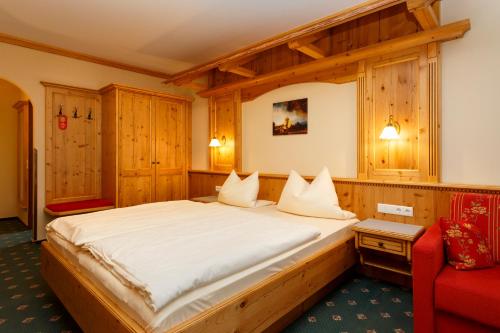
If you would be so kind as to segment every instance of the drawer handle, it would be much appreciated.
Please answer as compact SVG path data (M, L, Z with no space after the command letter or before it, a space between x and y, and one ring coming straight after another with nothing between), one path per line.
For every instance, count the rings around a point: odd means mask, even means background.
M378 246L381 248L384 248L384 243L382 242L378 242Z

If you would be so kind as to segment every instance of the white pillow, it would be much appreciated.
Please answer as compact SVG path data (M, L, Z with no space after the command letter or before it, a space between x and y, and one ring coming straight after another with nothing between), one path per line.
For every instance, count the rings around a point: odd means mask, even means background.
M324 218L343 219L348 219L353 218L355 214L341 210L335 188L328 170L325 166L310 185L306 180L304 180L296 171L291 170L277 206L279 210L299 215Z
M255 207L259 190L259 186L258 171L255 172L243 180L240 179L234 170L233 170L228 177L220 189L217 201L230 205L242 207Z

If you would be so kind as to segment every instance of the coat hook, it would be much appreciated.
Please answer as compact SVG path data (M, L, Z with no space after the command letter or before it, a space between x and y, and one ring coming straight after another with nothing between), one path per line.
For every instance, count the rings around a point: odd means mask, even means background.
M92 116L92 110L93 109L89 108L89 112L87 118L87 120L94 120L94 118Z
M73 118L76 119L80 118L82 116L78 116L78 109L76 106L73 113Z
M61 104L60 103L58 115L59 117L63 116L63 105Z

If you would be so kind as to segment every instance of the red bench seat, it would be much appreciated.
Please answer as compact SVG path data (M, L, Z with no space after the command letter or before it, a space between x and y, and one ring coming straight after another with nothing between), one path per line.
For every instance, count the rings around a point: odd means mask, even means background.
M79 214L98 211L110 209L114 208L114 204L112 201L105 199L94 199L88 200L61 203L54 204L50 204L45 207L45 212L50 215L55 216L63 216Z

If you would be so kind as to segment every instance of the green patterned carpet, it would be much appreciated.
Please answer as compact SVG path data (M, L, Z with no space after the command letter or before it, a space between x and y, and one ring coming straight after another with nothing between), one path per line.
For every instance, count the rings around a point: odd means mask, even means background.
M40 259L39 261L40 245L31 242L31 232L17 220L0 220L0 332L19 333L43 332L47 333L58 332L82 332L46 284L39 271Z
M56 332L82 332L45 283L39 272L39 259L40 245L30 241L30 232L18 220L0 220L0 332L16 333L39 332L49 333ZM412 299L411 292L396 286L362 277L357 277L339 288L316 305L306 314L286 329L285 333L318 333L322 332L335 333L393 333L413 332Z

